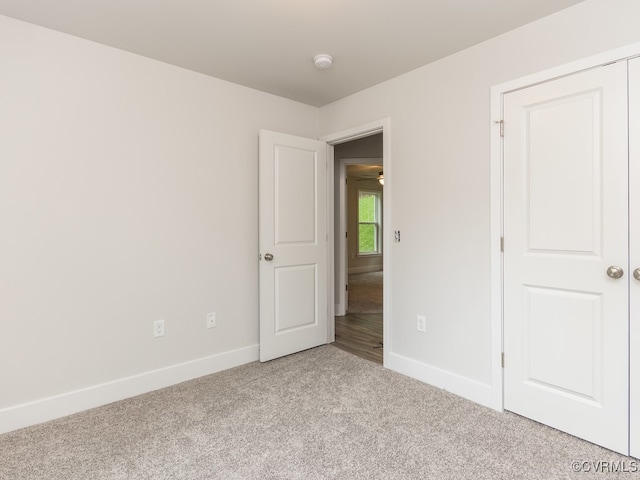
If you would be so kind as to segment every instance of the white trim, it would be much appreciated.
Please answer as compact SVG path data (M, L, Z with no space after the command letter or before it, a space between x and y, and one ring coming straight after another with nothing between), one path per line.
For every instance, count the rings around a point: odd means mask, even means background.
M392 231L393 233L391 212L392 198L392 188L391 127L390 117L324 136L319 138L331 145L335 145L382 132L383 138L383 163L385 175L385 183L383 187L383 217L384 221L383 228L383 268L384 272L383 289L383 341L385 346L383 363L386 367L389 358L389 354L392 350L391 319L391 290L390 286L391 273L391 259ZM334 278L330 278L331 283L330 288L335 292ZM334 182L330 182L332 190L331 199L334 195L333 188ZM329 319L334 328L335 317ZM335 161L332 155L329 159L330 163ZM329 260L332 265L334 260L332 255Z
M221 371L258 360L259 354L259 345L247 347L190 361L73 391L0 410L0 434L62 417L177 384L189 380Z
M341 306L335 303L341 299L344 303L344 295L340 296L336 299L334 279L335 279L335 265L334 261L335 249L335 243L334 238L335 234L334 219L335 206L334 193L334 146L327 144L326 149L327 174L326 183L327 213L326 217L327 229L327 240L328 244L327 253L327 342L331 343L335 342L335 317L337 312L340 312Z
M490 180L491 252L490 258L491 264L491 333L492 345L491 349L492 369L492 408L503 410L503 373L501 365L501 356L503 345L503 320L502 255L500 251L500 238L503 233L503 176L502 171L503 165L502 139L495 123L491 135ZM497 122L503 119L502 105L504 94L557 78L618 61L632 58L640 55L640 42L589 57L497 85L491 88L491 121ZM504 240L508 249L508 239Z
M502 263L501 239L503 235L502 212L503 185L502 180L502 138L500 134L500 123L502 119L502 94L496 96L492 88L491 107L491 118L494 123L491 133L490 195L490 293L491 354L492 398L492 408L503 411L503 371L502 364L503 340L502 283L503 268Z
M490 408L494 408L493 401L493 392L494 388L490 385L479 382L447 371L427 364L422 363L394 353L390 353L388 360L388 368L402 374L416 379L433 386L440 388L467 399Z
M320 140L324 141L331 145L335 145L355 140L376 134L384 131L390 123L389 117L384 119L354 127L338 132L321 137ZM383 159L386 160L386 158L383 154Z
M512 91L524 88L540 83L564 76L573 74L581 71L622 60L626 60L636 56L640 56L640 41L633 44L613 50L568 63L539 72L502 83L492 87L492 98L495 93L500 93L505 94Z
M338 235L338 250L334 254L333 258L335 270L334 281L337 277L337 283L341 286L336 301L336 306L335 315L343 317L346 313L348 298L345 286L348 282L347 273L348 264L346 230L347 232L346 197L346 166L342 160L338 166L338 175L337 184L334 177L334 192L330 197L334 202L332 219L334 227L334 235ZM338 193L338 206L335 205L336 188ZM337 231L335 226L336 218L336 210L338 217L338 223ZM335 165L335 157L333 156L328 160Z

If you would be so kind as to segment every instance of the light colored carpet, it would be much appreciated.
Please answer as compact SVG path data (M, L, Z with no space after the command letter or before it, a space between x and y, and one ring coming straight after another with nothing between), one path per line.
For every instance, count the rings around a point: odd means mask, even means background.
M626 461L628 466L632 460L512 414L501 414L406 377L328 345L263 364L253 363L44 424L0 436L0 478L9 480L170 479L491 479L638 478L630 474L572 473L571 462Z
M362 273L349 275L348 313L382 313L383 309L383 271L378 272Z

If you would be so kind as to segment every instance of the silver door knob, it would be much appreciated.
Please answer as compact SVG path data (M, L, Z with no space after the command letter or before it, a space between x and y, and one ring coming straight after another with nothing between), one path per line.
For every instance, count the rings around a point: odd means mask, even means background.
M624 272L622 268L618 266L610 266L607 270L607 275L613 279L617 279L621 278L624 274Z
M635 279L640 281L640 268L636 268L633 272L633 275Z
M264 257L266 261L271 261L275 258L274 257L272 254L268 253L264 255Z

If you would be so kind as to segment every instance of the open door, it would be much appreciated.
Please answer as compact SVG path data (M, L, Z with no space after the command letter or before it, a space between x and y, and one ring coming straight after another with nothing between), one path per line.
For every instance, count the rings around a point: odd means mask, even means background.
M328 312L327 303L328 248L327 219L328 212L327 191L327 145L323 142L269 131L261 130L259 136L259 232L260 266L259 270L260 288L260 361L263 362L327 343Z

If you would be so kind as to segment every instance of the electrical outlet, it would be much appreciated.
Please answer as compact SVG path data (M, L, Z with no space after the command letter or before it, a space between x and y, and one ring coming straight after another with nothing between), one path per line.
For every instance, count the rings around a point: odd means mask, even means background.
M216 313L214 312L213 312L206 315L206 326L208 329L211 328L215 328L217 325Z
M426 332L426 317L419 315L417 317L417 330L421 332Z
M165 321L163 320L156 320L153 325L153 329L154 337L160 337L165 335Z

